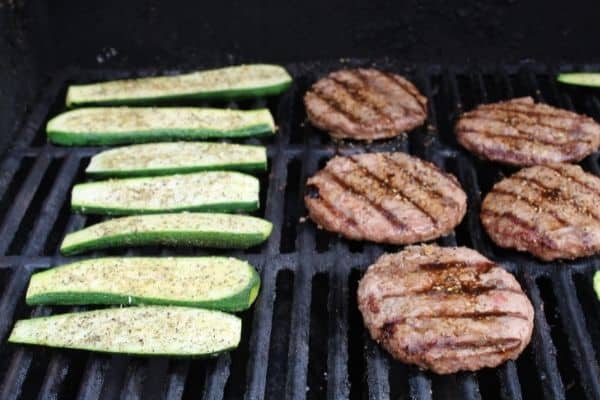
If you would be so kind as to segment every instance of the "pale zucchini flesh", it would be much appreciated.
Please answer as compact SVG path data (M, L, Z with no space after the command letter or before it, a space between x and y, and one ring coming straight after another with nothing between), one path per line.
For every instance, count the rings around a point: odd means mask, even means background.
M93 156L86 170L87 174L96 177L118 177L151 176L214 170L265 171L267 166L267 159L266 148L262 146L243 145L223 143L185 142L176 142L174 143L157 143L126 146L105 151Z
M63 145L105 145L150 142L161 142L175 140L193 140L211 138L242 137L274 134L276 127L269 109L242 110L207 108L172 108L110 107L108 108L85 108L68 111L55 117L48 122L46 129L51 142Z
M233 99L280 94L290 86L292 79L288 72L281 66L265 64L248 64L195 72L181 75L141 78L80 85L71 85L68 90L66 102L67 106L92 105L151 104L170 100L187 99Z
M241 336L241 320L236 316L212 310L183 307L149 306L139 307L114 308L49 316L17 321L8 340L12 343L36 345L130 355L195 357L212 356L237 347Z
M596 272L593 279L593 285L597 296L599 301L600 301L600 271L596 271Z
M238 311L247 309L254 301L258 293L260 285L259 275L251 265L244 261L229 257L107 257L81 261L53 268L33 275L26 294L26 302L30 305L80 305L93 304L138 305L172 305L216 309L224 311Z
M562 83L580 86L595 87L600 87L600 73L590 73L581 72L577 73L562 73L557 76L557 80Z
M138 178L118 179L78 184L72 189L71 206L73 210L83 213L95 213L113 215L150 214L183 211L206 211L225 212L242 210L247 211L257 210L259 203L259 182L257 178L242 173L229 171L211 171L178 175Z
M131 216L111 219L68 234L64 239L61 246L61 252L66 255L72 255L87 251L115 247L154 245L164 245L194 247L233 248L246 248L257 245L265 241L271 233L272 225L269 221L250 216L231 214L209 213L177 213Z

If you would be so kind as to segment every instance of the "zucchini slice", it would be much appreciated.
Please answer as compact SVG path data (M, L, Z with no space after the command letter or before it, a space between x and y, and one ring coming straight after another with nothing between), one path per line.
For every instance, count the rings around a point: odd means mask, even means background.
M26 296L26 304L33 305L143 304L188 306L227 311L238 311L247 309L254 301L259 291L260 281L259 276L253 267L245 261L227 257L107 257L76 262L37 273L32 276Z
M593 285L597 296L599 301L600 301L600 271L596 271L596 272L593 279Z
M46 128L49 140L54 143L64 145L104 145L181 140L189 140L210 138L243 137L273 134L276 128L269 109L242 110L207 108L142 108L116 107L114 108L87 108L72 110L59 115L49 121Z
M600 73L586 73L581 72L577 73L562 73L557 76L557 81L567 84L580 86L593 87L600 87Z
M167 100L190 99L232 99L274 95L280 94L291 85L292 78L284 68L278 65L260 64L249 64L194 72L180 75L153 77L113 81L82 85L73 85L68 88L66 103L68 107L87 105L149 104Z
M91 160L86 170L87 174L96 177L118 177L149 176L195 172L209 170L224 170L265 171L267 166L266 147L223 143L181 142L161 143L134 145L108 150L95 155Z
M259 205L259 182L257 178L238 172L212 171L187 174L155 177L119 179L78 184L73 187L71 199L71 209L83 213L93 213L113 215L148 214L182 211L211 211L222 212L243 210L248 211L256 210Z
M244 249L264 242L271 233L272 225L269 221L251 216L228 214L194 213L176 213L122 217L105 221L66 235L61 246L61 252L66 255L71 255L91 250L108 248L147 245L162 245Z
M140 307L115 308L57 315L17 321L8 340L12 343L28 344L111 353L154 356L212 356L237 347L241 336L241 320L235 316L217 311L182 307L150 306Z

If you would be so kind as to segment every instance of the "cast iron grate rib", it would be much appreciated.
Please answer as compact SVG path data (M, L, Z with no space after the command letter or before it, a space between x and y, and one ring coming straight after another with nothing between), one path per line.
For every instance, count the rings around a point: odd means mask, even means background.
M242 140L247 143L266 143L271 169L261 177L263 206L257 214L274 222L273 234L264 245L245 251L223 252L249 260L262 274L262 291L253 309L244 314L243 342L237 351L209 360L150 359L8 345L5 340L16 319L74 310L70 308L28 307L23 302L30 273L68 261L57 250L63 235L102 219L74 214L68 208L70 186L85 179L83 171L88 161L100 148L61 148L46 143L44 129L47 118L61 111L67 83L121 78L134 75L126 71L64 71L44 90L0 164L0 398L131 398L278 399L329 398L373 399L404 398L429 399L524 399L544 397L550 399L600 399L600 371L598 367L600 307L590 286L593 272L600 269L600 256L545 266L528 256L499 249L488 240L477 218L481 199L494 182L513 169L477 160L458 147L451 129L457 114L482 102L526 94L551 104L584 112L600 120L600 99L591 91L570 89L554 84L556 70L572 70L572 66L555 67L533 64L469 68L462 66L443 67L432 65L407 66L388 60L372 63L354 59L347 62L318 62L287 65L296 79L292 88L279 98L240 102L199 104L243 108L270 107L280 129L275 138ZM454 233L438 241L441 245L467 245L498 261L517 275L537 310L532 344L516 362L509 362L496 369L438 377L394 361L368 337L356 308L355 289L364 269L385 251L396 251L399 247L350 242L328 233L301 219L307 213L302 202L304 181L333 155L388 150L410 152L433 162L457 176L470 197L468 214ZM337 144L307 124L301 97L308 86L321 75L342 66L372 65L409 76L429 98L429 119L424 127L393 140L363 144L349 142ZM96 252L91 255L201 255L213 252L204 249L154 249ZM584 169L600 175L600 155L594 154L582 162ZM140 74L157 74L165 71L146 71Z

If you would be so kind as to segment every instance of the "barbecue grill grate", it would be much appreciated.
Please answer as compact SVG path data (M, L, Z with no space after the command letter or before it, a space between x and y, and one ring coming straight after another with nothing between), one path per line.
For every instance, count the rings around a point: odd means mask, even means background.
M209 105L245 108L269 106L279 125L279 135L261 141L268 145L270 171L261 176L262 208L256 213L274 222L273 234L265 244L246 251L220 252L247 259L261 271L263 289L254 307L243 314L243 337L239 350L208 360L148 359L6 345L6 338L16 319L68 311L70 307L26 307L23 296L31 273L68 260L58 254L58 246L64 234L100 220L70 213L68 203L71 184L84 180L83 168L99 148L62 148L46 144L44 122L62 109L67 83L111 79L132 75L121 71L66 71L45 88L34 109L30 112L0 166L0 398L170 398L239 399L361 398L474 399L600 398L600 373L597 356L600 351L600 306L591 288L592 273L600 268L600 257L546 266L525 255L499 249L486 238L478 219L481 195L511 169L480 161L458 148L452 132L452 122L458 113L479 103L528 94L548 103L584 112L600 120L600 100L593 92L568 89L554 85L555 68L531 63L490 68L443 67L427 65L406 67L390 60L373 63L354 60L344 62L289 64L288 69L297 78L292 88L280 98ZM534 338L517 362L509 362L494 370L437 377L391 360L367 335L355 302L357 282L365 268L380 254L399 247L350 242L317 229L311 222L298 222L306 214L302 199L304 181L336 153L348 154L368 150L401 150L428 159L458 176L469 197L469 212L455 233L438 242L471 246L515 272L531 299L536 311ZM346 143L336 146L325 134L317 132L306 122L301 96L314 79L342 66L373 65L409 76L430 100L427 125L406 137L365 145ZM203 250L166 250L148 248L97 252L93 256L108 254L142 255L209 254ZM585 169L600 175L600 157L598 152L582 162ZM256 139L247 139L246 143L262 143ZM575 66L563 66L560 70L572 70Z

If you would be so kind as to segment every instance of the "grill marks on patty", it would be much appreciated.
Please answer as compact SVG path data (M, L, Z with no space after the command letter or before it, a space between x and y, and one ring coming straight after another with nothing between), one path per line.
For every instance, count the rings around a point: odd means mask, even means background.
M593 119L586 116L540 103L536 104L530 96L502 102L480 105L473 110L462 114L456 124L455 129L458 141L466 148L481 157L514 165L531 165L579 161L600 147L600 126Z
M515 359L529 342L533 326L533 307L513 276L475 251L467 248L446 248L424 245L420 246L410 246L400 253L384 255L370 267L359 284L358 303L366 325L372 337L396 358L439 373L451 373L463 370L475 370L485 367L493 367L508 359Z
M484 227L494 242L501 246L529 252L542 259L548 261L560 258L575 258L600 252L600 178L584 172L579 166L564 164L553 165L537 166L524 169L496 184L485 198L482 204L481 218Z
M415 86L401 76L372 69L349 69L334 72L316 82L305 95L304 100L309 120L318 128L329 131L332 137L369 140L393 137L423 124L427 114L427 99L421 95Z
M355 240L367 240L395 244L403 244L432 239L449 232L460 222L466 211L466 196L455 178L441 171L431 164L403 153L368 153L346 157L335 157L327 163L326 167L307 181L307 191L305 202L311 218L325 229L336 232Z

